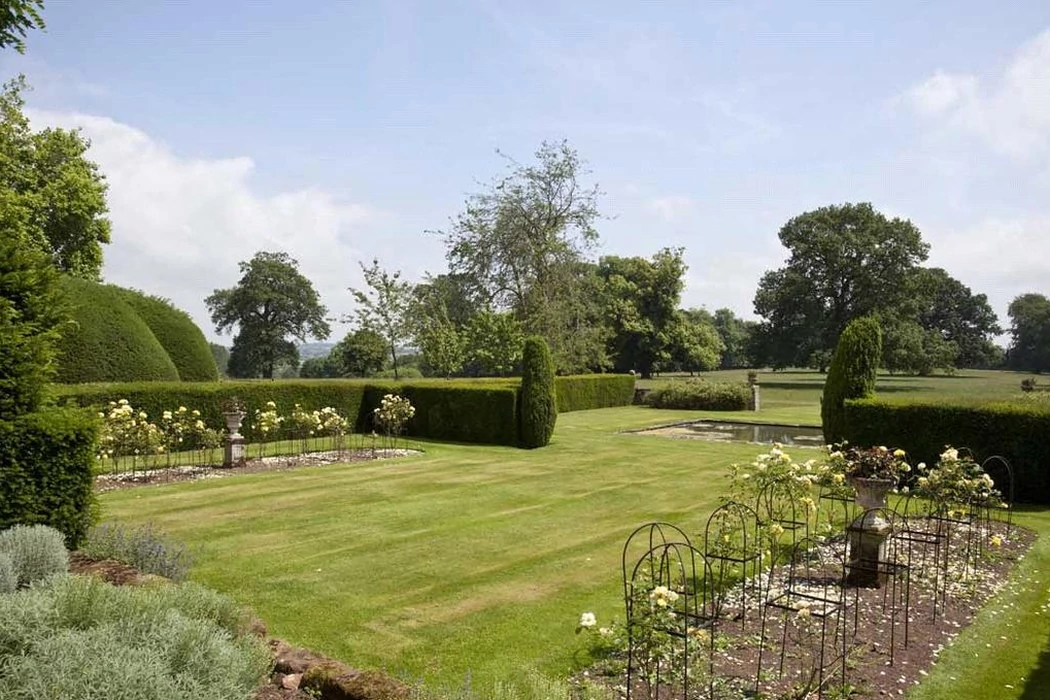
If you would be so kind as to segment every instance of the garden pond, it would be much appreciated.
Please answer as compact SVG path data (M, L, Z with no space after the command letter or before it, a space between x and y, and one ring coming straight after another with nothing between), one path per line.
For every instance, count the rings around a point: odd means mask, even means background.
M680 423L631 432L683 439L699 439L713 441L760 443L778 443L786 445L820 446L824 444L822 431L819 427L713 421L704 420Z

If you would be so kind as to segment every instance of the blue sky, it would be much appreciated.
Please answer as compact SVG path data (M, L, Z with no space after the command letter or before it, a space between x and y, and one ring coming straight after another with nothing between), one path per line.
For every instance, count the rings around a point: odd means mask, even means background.
M441 229L466 198L506 167L495 148L526 161L542 140L569 139L603 189L600 254L650 255L663 246L684 246L689 267L684 305L731 308L747 317L761 272L781 265L786 255L775 234L787 218L826 204L861 200L917 223L932 248L929 264L939 265L990 299L1003 321L1010 298L1028 291L1050 292L1050 2L1025 2L503 2L492 0L432 2L46 1L47 32L31 34L26 56L0 55L0 76L24 72L36 89L28 99L35 125L79 126L93 142L92 154L109 177L114 237L106 252L106 279L170 298L189 311L214 339L202 299L214 289L235 283L238 263L259 250L284 250L299 260L334 316L353 310L347 287L361 285L358 261L374 258L414 279L444 270L444 245L427 229Z

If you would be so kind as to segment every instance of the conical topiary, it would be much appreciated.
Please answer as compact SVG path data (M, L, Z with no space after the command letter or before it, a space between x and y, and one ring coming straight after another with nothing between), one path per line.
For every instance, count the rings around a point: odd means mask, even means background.
M821 411L824 439L827 444L839 443L845 438L844 404L847 399L862 398L874 394L878 368L881 360L882 340L881 327L876 317L866 316L851 320L841 334L829 368L823 393Z
M547 343L543 338L534 336L526 339L523 349L520 418L520 438L522 447L528 449L546 446L549 442L554 430L557 414L554 365Z

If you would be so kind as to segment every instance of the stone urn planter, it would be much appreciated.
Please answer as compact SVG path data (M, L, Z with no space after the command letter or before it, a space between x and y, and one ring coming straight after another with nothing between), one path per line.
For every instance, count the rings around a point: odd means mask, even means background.
M850 547L849 564L846 579L848 585L879 588L885 583L888 569L885 553L887 539L891 533L891 524L878 510L887 508L887 497L895 484L894 480L862 477L849 477L848 482L856 491L856 502L862 512L846 529Z
M245 413L240 411L228 411L223 414L228 432L232 435L235 434L239 434L239 430L242 425Z
M223 413L228 433L225 442L223 466L227 468L243 465L245 458L245 441L239 431L246 413L239 410L230 410Z

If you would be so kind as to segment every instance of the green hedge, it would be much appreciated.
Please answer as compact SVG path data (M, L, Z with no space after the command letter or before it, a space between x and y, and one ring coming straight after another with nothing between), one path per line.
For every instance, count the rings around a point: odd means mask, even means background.
M516 385L502 383L449 382L444 380L403 383L344 380L298 380L264 381L243 380L214 383L158 382L117 383L51 387L51 397L58 402L70 401L82 406L104 406L123 397L136 409L147 412L151 420L157 420L164 412L181 406L200 411L202 419L211 427L223 426L223 404L234 398L240 399L247 411L245 435L251 438L254 412L274 400L280 413L287 415L296 403L309 411L331 406L348 418L358 431L367 432L372 429L371 414L385 393L399 393L409 398L418 411L407 427L408 434L432 439L512 445L517 445Z
M56 381L63 383L76 383L106 381L150 381L179 380L178 370L147 324L125 300L120 289L84 280L65 277L62 282L74 322L60 327L61 338L56 346L58 356Z
M242 402L248 414L245 423L247 434L250 438L253 418L256 410L265 408L266 401L275 401L281 414L288 414L297 402L306 410L318 410L328 406L335 408L353 424L358 422L363 398L367 386L364 382L329 380L293 380L271 381L242 380L217 382L160 382L104 383L73 385L51 385L51 397L60 403L70 401L81 406L105 407L112 400L127 399L135 409L145 411L152 422L158 420L165 410L174 410L181 406L201 412L201 418L211 427L224 427L222 414L226 403L235 398Z
M154 422L167 410L174 410L181 406L201 411L201 417L211 427L221 427L224 404L234 398L240 399L248 412L244 433L251 439L254 410L264 408L267 401L274 401L281 413L288 414L296 402L309 411L331 406L349 419L358 431L367 432L372 429L371 414L385 393L399 393L409 398L418 411L407 427L407 435L443 440L506 445L518 445L518 380L511 378L474 380L415 380L401 383L370 380L305 379L272 381L248 380L213 382L151 382L50 385L48 395L52 401L83 406L105 407L112 400L127 399L132 406L146 412ZM560 411L583 410L619 405L629 405L633 396L633 378L628 375L581 375L556 378Z
M518 419L517 414L518 390L517 386L488 383L465 383L437 380L436 382L368 383L357 428L363 432L372 431L372 414L386 393L395 393L407 397L416 409L416 413L405 429L408 435L439 440L516 446L518 442Z
M686 380L677 380L651 391L646 397L646 403L654 408L663 409L730 411L748 410L751 399L751 389L746 383L712 382L699 378L691 378Z
M563 413L581 410L632 405L635 387L635 379L634 375L616 374L592 374L583 375L558 376L555 380L558 413Z
M182 381L217 381L219 376L216 364L204 334L187 313L175 307L168 301L133 290L114 287L147 325L173 362Z
M68 546L75 548L83 539L90 524L93 503L92 470L98 436L98 421L91 411L65 409L50 409L26 414L10 421L0 421L0 530L19 524L46 524L64 533Z
M955 405L924 403L897 403L874 399L860 399L845 402L845 437L851 444L864 446L881 445L898 446L907 451L911 459L932 465L947 445L971 450L978 462L997 454L1011 462L1015 476L1014 492L1017 501L1050 504L1050 411L1046 406L1009 404Z

